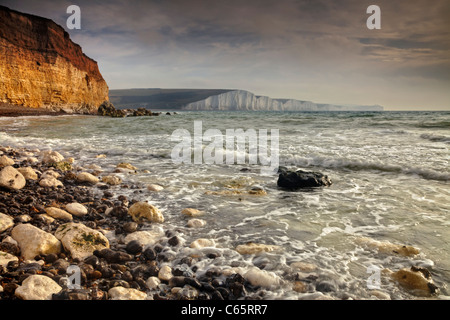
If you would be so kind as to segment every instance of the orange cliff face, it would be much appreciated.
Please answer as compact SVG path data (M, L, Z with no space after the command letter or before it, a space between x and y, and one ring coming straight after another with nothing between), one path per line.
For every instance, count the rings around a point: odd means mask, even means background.
M16 105L35 108L39 107L78 113L96 113L101 103L108 99L108 86L99 71L97 62L84 55L80 46L72 42L67 32L60 26L48 19L14 11L0 5L0 101Z

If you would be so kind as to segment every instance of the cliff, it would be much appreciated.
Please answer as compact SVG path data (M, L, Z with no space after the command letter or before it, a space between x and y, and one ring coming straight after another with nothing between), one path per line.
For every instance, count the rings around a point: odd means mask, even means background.
M250 92L243 90L236 90L212 96L205 99L187 104L182 108L185 110L224 110L247 111L383 111L383 107L379 106L344 106L329 104L320 104L309 101L305 101L292 99L275 99L265 96L257 96Z
M98 107L103 101L108 100L108 87L100 72L96 61L92 60L83 53L80 46L72 42L67 32L60 26L48 19L18 12L0 5L0 102L34 108L45 108L80 113L95 113Z

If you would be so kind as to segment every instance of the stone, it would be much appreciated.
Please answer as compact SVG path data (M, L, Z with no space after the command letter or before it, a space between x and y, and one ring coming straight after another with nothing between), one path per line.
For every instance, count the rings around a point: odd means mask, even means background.
M11 166L7 166L3 168L2 168L0 172L0 187L3 187L12 190L19 190L23 188L26 184L26 181L23 175L17 170Z
M65 208L68 212L74 216L81 217L86 215L87 213L88 215L88 209L83 205L79 203L70 203L65 205Z
M99 179L95 176L87 172L82 172L76 175L78 176L76 177L77 181L82 182L88 183L91 184L97 184L99 181Z
M190 248L198 249L206 247L215 247L215 241L211 239L208 239L202 238L194 241L190 244Z
M137 168L129 163L124 162L117 164L117 168L127 169L129 170L136 171L137 169Z
M197 209L191 208L186 208L182 210L181 213L187 216L193 217L197 217L203 215L204 213L204 212Z
M56 179L60 177L61 175L57 172L51 169L50 169L46 171L41 175L41 179L50 178L56 178Z
M391 278L397 282L403 287L408 290L413 294L419 296L430 296L438 293L439 290L432 280L431 273L426 268L413 266L409 269L405 268L391 274Z
M36 172L30 167L22 167L17 169L24 177L27 180L37 180L38 178L38 176Z
M122 183L122 179L116 176L105 176L103 177L102 178L102 182L107 183L109 185L118 185Z
M304 282L300 281L295 281L293 285L293 290L299 293L304 293L308 292L309 288L308 284Z
M54 188L58 187L63 186L63 183L57 179L53 177L48 177L43 179L42 178L39 182L39 185L42 187L49 188L54 187Z
M241 254L259 254L263 252L272 252L272 251L280 249L280 247L275 245L271 245L252 243L253 242L245 244L239 245L236 247L236 251L240 253Z
M56 237L51 234L44 231L30 224L19 224L12 229L11 234L12 238L17 241L20 248L22 257L26 260L30 260L41 254L49 254L53 253L57 254L61 252L61 243Z
M73 220L73 216L71 214L64 210L58 208L52 207L49 207L45 208L45 210L48 215L56 219L66 220L67 221L71 221Z
M170 266L166 265L160 268L162 269L159 270L158 277L159 279L165 281L169 281L173 276L172 272L172 268Z
M15 161L8 157L4 155L3 154L0 158L0 168L3 167L9 166L13 166L15 163Z
M1 233L6 230L13 226L14 226L14 219L12 218L8 215L1 213L0 214L0 233Z
M281 282L280 278L274 273L259 269L259 268L254 267L244 273L243 277L251 284L255 286L259 286L267 288L279 285Z
M379 241L369 238L364 237L356 238L356 243L357 243L370 249L378 250L379 253L390 254L409 257L410 256L414 256L420 253L420 250L415 247L397 244L394 244L388 241Z
M138 231L128 234L124 239L124 242L127 244L132 241L136 241L141 245L145 247L153 245L157 243L164 235L164 231L160 228L153 228L152 230L148 230Z
M190 219L187 223L187 227L192 228L200 228L206 225L207 222L205 220L194 218L195 219Z
M328 176L322 174L317 172L309 172L301 170L293 171L285 170L281 170L278 178L277 185L281 188L291 190L295 190L305 188L312 188L326 186L330 186L332 183Z
M22 285L15 290L15 295L19 298L23 300L52 300L52 295L58 293L63 289L55 281L48 277L43 275L31 275L25 279L22 283Z
M131 254L138 254L142 252L143 248L143 246L137 240L133 240L129 242L128 242L126 246L126 251Z
M109 240L100 232L90 228L80 223L67 223L58 227L58 228L55 232L55 237L59 239L66 250L69 251L73 258L83 259L93 254L97 250L101 250L109 247Z
M42 159L42 163L45 164L52 164L60 162L64 160L64 158L59 152L49 150L51 151L45 151L41 153Z
M316 270L317 268L318 267L314 264L298 261L296 262L291 263L290 267L296 270L298 270L304 272L312 272Z
M161 186L156 184L149 184L148 186L147 184L147 189L150 191L158 192L163 190L165 188Z
M132 218L136 222L142 223L144 221L154 222L159 223L164 223L164 218L161 212L157 208L150 204L146 202L138 202L129 207L128 213Z
M19 260L18 258L10 253L2 251L0 251L0 274L3 266L5 269L9 262L13 261L18 262ZM0 286L1 288L1 284Z
M159 288L157 287L161 284L161 280L159 278L152 276L147 279L146 284L148 287L148 288L153 290Z
M113 288L109 289L108 294L110 300L145 300L147 299L147 295L146 293L133 288L127 288L120 286L118 286Z

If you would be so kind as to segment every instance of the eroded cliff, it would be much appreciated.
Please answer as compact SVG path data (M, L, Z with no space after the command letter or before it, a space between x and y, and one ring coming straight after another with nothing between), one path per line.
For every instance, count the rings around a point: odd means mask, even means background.
M102 102L108 99L108 87L100 72L96 61L92 60L83 53L80 46L71 41L68 33L60 26L48 19L11 10L0 5L0 102L4 102L34 108L43 107L57 110L61 109L67 112L86 113L96 113L97 109Z

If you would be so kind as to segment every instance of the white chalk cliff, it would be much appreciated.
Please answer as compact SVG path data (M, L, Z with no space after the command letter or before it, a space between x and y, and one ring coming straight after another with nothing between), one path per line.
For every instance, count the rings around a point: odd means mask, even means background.
M187 104L181 109L186 110L217 110L248 111L383 111L383 107L377 105L373 106L343 106L328 104L319 104L309 101L305 101L290 99L275 99L265 96L257 96L248 91L242 90L235 90L217 95L211 96L205 99Z

